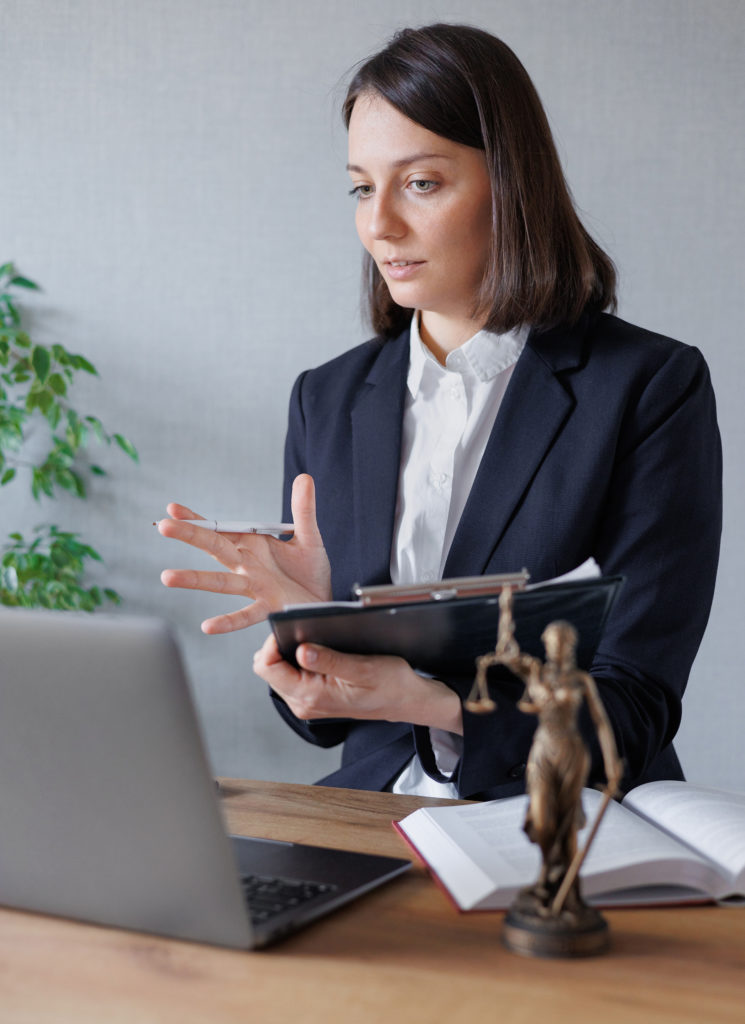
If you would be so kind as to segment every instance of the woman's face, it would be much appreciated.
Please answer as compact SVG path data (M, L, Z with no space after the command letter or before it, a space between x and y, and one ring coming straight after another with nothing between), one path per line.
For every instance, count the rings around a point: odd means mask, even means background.
M361 241L375 261L395 302L404 307L422 310L422 326L446 351L466 341L483 323L472 316L490 246L492 198L490 181L483 151L445 139L410 120L377 93L362 93L354 104L349 126L349 171L357 198L356 225Z

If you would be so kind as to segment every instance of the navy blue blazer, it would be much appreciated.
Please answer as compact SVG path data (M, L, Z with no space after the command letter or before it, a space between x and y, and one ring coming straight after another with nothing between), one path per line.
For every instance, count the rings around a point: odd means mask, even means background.
M710 612L721 533L721 453L713 392L706 363L698 349L640 329L608 314L587 313L575 327L532 333L516 365L446 561L445 576L508 572L527 567L534 581L558 576L594 556L603 573L627 577L591 667L626 766L625 789L654 778L683 778L672 744L680 720L683 691ZM409 344L408 331L392 341L374 339L300 376L292 392L285 456L284 518L290 515L289 494L292 481L299 472L311 473L316 485L319 527L331 562L333 597L348 600L353 585L390 583L389 565L394 525ZM489 799L522 791L525 762L537 721L516 708L523 687L507 671L494 669L489 681L498 709L493 715L464 714L464 750L454 778L461 797ZM417 750L427 772L438 778L427 729L399 723L342 720L298 721L280 698L272 696L282 716L305 740L328 747L343 742L342 767L321 783L363 789L385 789ZM581 723L593 755L591 782L602 780L602 762L587 714ZM442 679L464 699L474 680L469 676Z

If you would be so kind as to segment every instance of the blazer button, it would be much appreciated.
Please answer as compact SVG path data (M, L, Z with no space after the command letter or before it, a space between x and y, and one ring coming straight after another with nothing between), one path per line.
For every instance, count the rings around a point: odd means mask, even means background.
M524 776L526 768L526 763L522 762L513 766L509 769L507 773L508 777L515 779L521 778Z

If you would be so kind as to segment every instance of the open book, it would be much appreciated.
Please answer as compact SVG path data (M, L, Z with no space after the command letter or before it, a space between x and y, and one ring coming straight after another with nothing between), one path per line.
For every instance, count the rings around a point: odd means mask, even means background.
M627 795L621 804L611 801L581 871L582 893L588 903L604 906L720 901L745 904L745 795L704 788L675 780L644 784ZM536 881L540 866L540 851L521 831L528 797L522 796L481 803L427 807L418 810L393 825L421 858L460 910L488 910L508 908L519 889ZM587 825L578 838L581 847L603 799L600 793L588 789L582 794Z

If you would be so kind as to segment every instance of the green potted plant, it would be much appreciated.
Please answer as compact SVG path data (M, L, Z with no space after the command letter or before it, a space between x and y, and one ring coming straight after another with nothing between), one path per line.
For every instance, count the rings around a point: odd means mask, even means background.
M40 291L36 283L17 273L12 262L0 265L0 489L25 479L36 502L53 498L62 490L85 500L87 475L104 476L106 470L86 458L89 443L114 444L126 455L137 462L137 450L124 435L107 431L98 417L82 414L71 404L70 393L78 374L98 375L94 366L82 355L72 353L60 344L44 345L32 340L24 326L17 296L23 291ZM21 531L10 532L5 540L0 536L0 605L92 611L106 601L120 603L116 590L86 584L84 578L89 560L101 561L100 555L75 532L66 531L53 524L40 524L27 537ZM35 432L33 455L29 446L30 433Z

